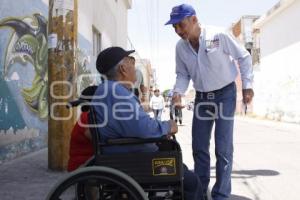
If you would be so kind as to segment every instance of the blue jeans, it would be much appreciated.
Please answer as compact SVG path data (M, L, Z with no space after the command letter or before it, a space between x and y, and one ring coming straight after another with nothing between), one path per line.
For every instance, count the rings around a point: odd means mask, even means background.
M215 200L224 200L230 198L231 188L231 176L233 156L233 136L234 116L236 105L236 86L234 82L222 88L222 89L210 92L196 92L192 131L192 144L195 167L195 173L198 174L202 184L204 194L206 194L210 180L210 154L209 150L210 144L211 133L214 122L215 124L215 153L217 161L216 164L216 182L212 189L212 198Z

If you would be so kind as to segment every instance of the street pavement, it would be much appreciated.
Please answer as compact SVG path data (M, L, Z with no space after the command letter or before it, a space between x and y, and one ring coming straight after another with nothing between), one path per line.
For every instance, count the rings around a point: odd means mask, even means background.
M234 156L234 161L232 177L232 195L231 200L299 200L298 190L300 192L300 185L298 181L300 177L300 125L276 122L237 116L235 125L234 142L235 149ZM43 200L51 187L61 178L67 173L63 172L54 172L47 169L47 148L5 163L0 166L0 200ZM192 111L183 110L183 125L179 126L179 132L176 139L180 142L183 152L183 159L190 169L193 169L193 162L191 146L191 133ZM212 135L211 154L212 159L211 174L211 180L210 189L215 181L215 166L213 137ZM163 115L164 120L168 118L167 110Z
M236 116L234 135L234 158L232 178L232 193L231 200L296 200L300 199L297 191L300 191L300 185L298 181L300 178L300 125L255 119L242 116ZM191 133L192 111L184 111L184 124L177 135L183 150L183 161L193 170L193 162L191 146ZM212 134L211 147L211 178L210 187L211 189L215 181L215 170L214 139Z

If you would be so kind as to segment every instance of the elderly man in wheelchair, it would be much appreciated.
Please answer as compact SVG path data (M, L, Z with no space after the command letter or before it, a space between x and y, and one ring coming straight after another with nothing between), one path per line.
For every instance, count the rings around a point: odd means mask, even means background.
M97 70L106 78L102 82L97 88L92 98L91 103L84 103L89 105L90 109L88 119L89 128L94 146L94 157L87 163L85 169L80 169L73 172L52 190L48 196L48 199L62 199L60 194L68 187L76 182L76 199L151 199L166 199L203 200L202 190L200 181L197 175L187 169L187 168L182 162L181 150L179 145L174 138L174 134L178 131L177 125L173 120L165 121L160 121L152 119L143 109L139 101L130 89L135 81L135 67L133 62L127 57L135 51L126 51L119 47L111 47L102 51L98 56L96 63ZM92 195L87 195L87 193L95 193Z

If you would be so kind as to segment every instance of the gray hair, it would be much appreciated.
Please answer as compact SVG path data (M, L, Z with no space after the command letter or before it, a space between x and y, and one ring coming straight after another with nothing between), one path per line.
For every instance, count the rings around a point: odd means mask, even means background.
M107 72L106 71L105 75L108 80L115 80L117 77L117 73L120 65L122 65L124 61L124 59L122 59L122 60Z

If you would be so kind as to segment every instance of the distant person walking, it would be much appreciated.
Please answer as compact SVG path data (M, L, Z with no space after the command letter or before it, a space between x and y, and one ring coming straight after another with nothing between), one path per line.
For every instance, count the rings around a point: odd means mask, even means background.
M154 95L152 97L150 101L150 108L153 110L154 114L154 118L158 120L161 120L162 111L163 111L165 105L164 104L164 99L160 93L159 89L155 89L154 91Z
M175 121L177 123L179 122L180 125L182 125L183 116L182 111L182 107L179 107L175 106L175 105L172 100L173 92L173 90L170 90L167 95L167 101L169 104L169 109L170 119Z

